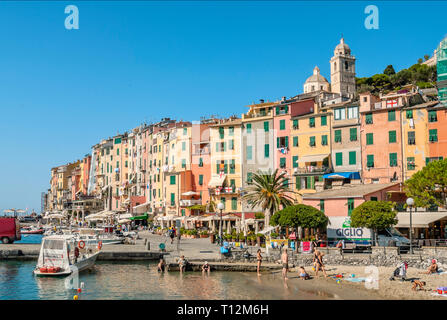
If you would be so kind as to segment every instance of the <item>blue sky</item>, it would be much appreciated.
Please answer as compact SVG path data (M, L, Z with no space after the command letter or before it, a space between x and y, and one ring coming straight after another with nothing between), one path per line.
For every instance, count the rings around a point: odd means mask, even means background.
M261 98L271 100L301 93L303 84L316 64L323 75L329 79L329 60L342 34L357 59L357 76L368 76L383 71L388 64L393 64L396 70L410 66L426 53L431 55L439 42L446 34L445 17L447 2L384 2L308 2L304 1L286 2L155 2L149 1L127 2L51 2L11 1L0 4L0 95L2 140L0 209L15 207L40 210L40 193L49 187L50 168L81 158L101 139L132 128L145 121L149 122L168 117L184 120L198 120L201 116L241 114L246 111L246 105ZM364 7L373 3L379 7L379 30L367 30L364 26ZM79 9L79 30L66 30L64 7L74 3Z

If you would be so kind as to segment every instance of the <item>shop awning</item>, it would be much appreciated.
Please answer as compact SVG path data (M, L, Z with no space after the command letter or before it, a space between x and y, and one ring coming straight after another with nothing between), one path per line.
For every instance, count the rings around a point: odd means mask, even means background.
M275 230L276 227L270 226L268 227L263 230L258 233L260 233L266 235L264 234L270 233L274 230Z
M135 216L130 218L130 220L147 220L148 216L147 214L143 214L145 215Z
M208 185L208 187L215 187L222 186L224 181L225 181L226 175L212 175L212 176Z
M133 212L139 214L141 214L147 212L148 207L150 204L150 202L146 202L146 203L138 205L133 207Z
M447 218L447 212L412 212L412 224L413 228L425 228L429 227L429 224L442 219ZM410 212L401 212L397 214L398 224L394 227L401 228L410 228Z
M359 172L338 172L334 173L331 173L323 175L323 178L326 179L360 179L360 176Z
M121 214L119 215L119 219L131 219L129 218L133 217L133 215L129 213L124 213L126 214Z
M318 162L322 161L330 155L328 154L317 154L319 155L315 155L303 156L299 158L298 163Z

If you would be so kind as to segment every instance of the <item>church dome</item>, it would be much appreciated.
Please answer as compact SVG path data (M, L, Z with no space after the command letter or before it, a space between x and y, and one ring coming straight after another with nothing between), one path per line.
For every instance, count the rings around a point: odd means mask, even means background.
M313 75L308 78L305 82L304 85L304 93L308 93L321 90L329 91L329 87L330 87L329 83L326 78L321 75L320 73L320 69L316 66L313 71Z
M334 55L343 54L350 55L351 51L350 47L344 42L344 38L341 38L340 42L336 47L334 51Z
M328 83L327 79L320 74L320 69L316 66L313 71L313 75L306 79L305 83L318 82L324 83Z

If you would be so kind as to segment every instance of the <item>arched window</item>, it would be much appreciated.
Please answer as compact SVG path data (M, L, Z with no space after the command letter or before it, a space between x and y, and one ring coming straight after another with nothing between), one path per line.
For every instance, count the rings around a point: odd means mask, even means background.
M348 70L349 68L349 64L346 60L345 62L345 70Z
M334 70L335 72L337 68L336 67L337 65L335 61L334 64Z

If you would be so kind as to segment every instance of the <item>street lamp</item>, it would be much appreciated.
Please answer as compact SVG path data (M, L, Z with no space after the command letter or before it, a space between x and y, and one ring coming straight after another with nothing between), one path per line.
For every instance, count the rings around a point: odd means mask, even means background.
M224 245L223 244L222 233L222 212L224 208L224 204L221 202L220 201L217 205L218 210L220 210L220 226L219 230L220 242L220 246Z
M406 200L407 207L408 206L410 209L410 228L409 232L410 236L410 254L413 254L412 237L412 208L414 204L414 199L410 197Z

